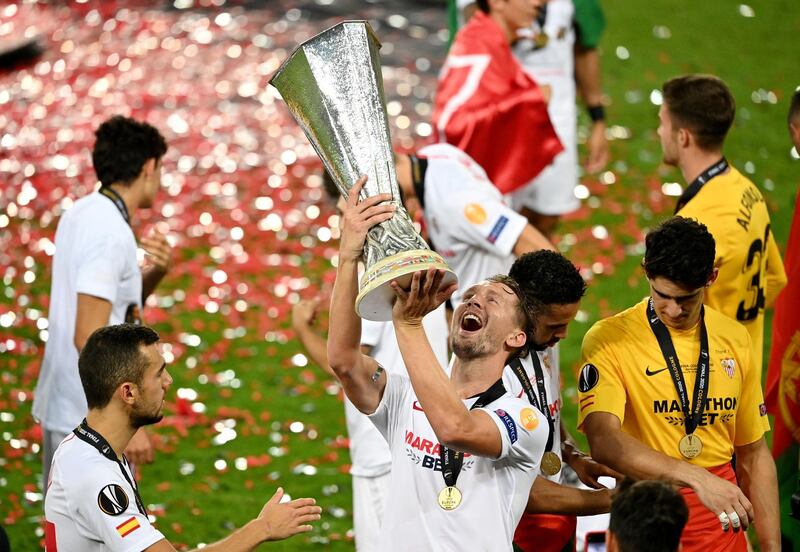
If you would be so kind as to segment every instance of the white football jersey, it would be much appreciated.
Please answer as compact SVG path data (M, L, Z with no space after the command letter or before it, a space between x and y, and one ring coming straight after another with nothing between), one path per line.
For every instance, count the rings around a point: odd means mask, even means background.
M542 368L548 405L554 424L554 440L551 450L561 458L560 412L562 407L562 402L560 385L559 357L558 344L545 350L531 354L538 354ZM503 373L503 382L507 390L514 396L527 402L528 398L518 378L510 368L506 367ZM525 358L520 360L532 386L538 402L539 398L532 358L530 354ZM548 476L540 473L539 475L557 483L561 482L563 469L554 475Z
M70 433L60 444L54 455L45 501L46 541L46 552L69 552L73 551L90 552L110 551L119 552L139 552L165 538L163 534L153 527L146 516L137 507L134 490L129 481L133 481L133 476L126 464L127 480L120 469L121 465L103 456L96 448Z
M506 394L482 408L495 423L502 440L502 450L499 458L495 459L465 454L462 467L455 485L462 494L462 502L453 510L444 510L438 503L439 492L446 486L443 478L438 440L419 403L407 376L389 374L380 406L370 417L389 443L392 453L392 481L389 499L381 531L381 551L428 550L474 550L511 551L514 531L525 508L547 439L547 424L542 414L521 399ZM468 409L477 399L463 400Z
M429 237L435 250L440 253L459 279L458 288L451 298L454 309L460 303L463 293L474 284L497 274L507 274L515 258L512 251L527 222L526 218L515 211L508 205L504 196L491 182L482 168L465 153L449 144L434 144L421 149L416 155L426 158L428 162L424 185L424 214Z
M539 28L538 23L534 23L532 30L533 35L547 36L545 46L537 48L535 38L518 40L513 49L516 56L522 66L540 86L548 86L551 90L550 98L548 102L548 113L562 143L568 139L574 141L576 118L576 87L574 73L574 46L575 42L574 9L573 0L548 0L546 7L546 15L544 28Z
M87 414L88 408L78 372L78 352L74 344L74 337L78 294L82 293L107 300L112 306L108 325L112 325L139 320L142 307L142 277L136 254L137 245L133 232L111 200L96 192L79 199L61 218L56 231L48 320L49 324L49 335L35 392L32 410L33 415L48 430L67 433L73 430Z

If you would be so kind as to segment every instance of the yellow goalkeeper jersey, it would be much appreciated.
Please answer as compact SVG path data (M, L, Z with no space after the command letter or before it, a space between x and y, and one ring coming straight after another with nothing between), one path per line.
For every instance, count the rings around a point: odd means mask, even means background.
M677 212L679 216L695 219L705 225L714 237L716 245L715 266L719 268L719 277L706 291L705 304L742 323L750 334L753 347L753 366L756 371L757 381L761 382L763 348L764 308L772 305L778 293L786 284L787 280L782 260L770 227L770 218L765 201L759 189L735 168L731 167L728 171L709 180L690 201Z

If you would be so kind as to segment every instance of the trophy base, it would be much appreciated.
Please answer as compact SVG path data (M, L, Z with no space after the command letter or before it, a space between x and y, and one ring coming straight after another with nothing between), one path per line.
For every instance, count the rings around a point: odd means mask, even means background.
M361 290L357 297L355 305L358 315L363 319L375 321L392 321L392 307L395 296L394 292L390 285L391 281L395 280L404 288L409 287L413 273L432 268L446 270L442 285L457 282L457 277L448 266L440 255L431 250L409 250L387 257L366 270L361 280Z

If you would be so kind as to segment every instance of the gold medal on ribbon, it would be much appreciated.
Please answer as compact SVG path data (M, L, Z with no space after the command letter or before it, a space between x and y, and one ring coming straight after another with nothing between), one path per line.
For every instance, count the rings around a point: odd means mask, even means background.
M534 49L539 49L543 48L547 45L549 41L549 37L546 32L542 31L537 34L534 38Z
M458 488L454 486L447 486L441 490L438 496L438 502L441 508L447 511L453 510L459 506L462 500L462 495Z
M556 474L560 471L562 462L559 456L554 451L546 451L543 456L540 465L540 469L543 474L548 476L552 476Z
M688 459L692 459L700 455L702 451L703 444L700 438L693 434L689 434L684 436L678 443L678 448L682 456Z

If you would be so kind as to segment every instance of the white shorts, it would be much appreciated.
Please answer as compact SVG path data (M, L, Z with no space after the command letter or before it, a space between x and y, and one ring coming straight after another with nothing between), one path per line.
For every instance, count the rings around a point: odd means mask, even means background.
M379 552L379 536L381 524L387 501L391 479L391 471L382 475L371 477L352 476L353 498L353 517L356 551L361 552Z
M525 207L537 213L544 215L562 215L577 210L580 206L580 200L574 196L574 188L578 183L578 163L576 142L574 138L570 140L562 140L565 149L532 181L510 195L513 208L518 211Z

